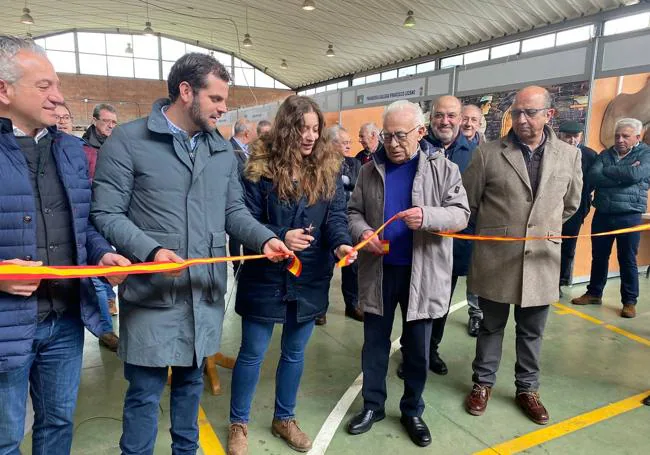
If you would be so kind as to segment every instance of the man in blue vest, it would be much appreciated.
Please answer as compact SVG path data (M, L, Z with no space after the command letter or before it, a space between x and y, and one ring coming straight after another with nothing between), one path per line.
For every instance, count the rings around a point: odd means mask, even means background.
M3 208L0 220L0 261L28 266L49 265L129 265L127 259L115 253L89 222L91 193L86 156L78 139L56 130L56 107L63 103L58 78L43 49L32 42L0 34L0 183L0 204ZM29 386L35 412L32 453L70 454L73 431L73 421L81 370L84 339L84 326L97 336L101 336L107 327L102 318L95 290L90 279L30 280L0 280L0 454L17 454L23 437L27 395ZM123 278L111 278L111 284L118 284Z

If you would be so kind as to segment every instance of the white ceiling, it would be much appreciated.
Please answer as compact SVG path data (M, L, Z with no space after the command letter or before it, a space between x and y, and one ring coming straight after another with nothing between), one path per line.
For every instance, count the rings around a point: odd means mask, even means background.
M301 10L302 0L239 0L199 1L152 0L148 2L150 20L155 31L166 35L199 42L201 46L212 47L232 53L256 66L291 87L298 87L379 67L535 28L621 6L621 0L315 0L317 7L314 11ZM146 20L147 0L28 0L27 4L36 23L30 27L33 36L74 29L141 31ZM0 0L0 9L3 13L2 33L25 35L27 27L19 22L25 2L17 0ZM402 26L408 10L415 11L416 26L410 29ZM245 48L240 44L247 30L255 44L252 48ZM329 43L333 45L337 56L328 59L325 54ZM282 59L286 59L289 69L281 70Z

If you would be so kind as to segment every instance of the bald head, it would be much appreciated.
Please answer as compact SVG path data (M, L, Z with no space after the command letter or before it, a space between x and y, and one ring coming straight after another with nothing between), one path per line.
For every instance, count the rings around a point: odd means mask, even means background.
M515 97L514 101L511 108L512 122L512 127L519 140L530 147L537 147L541 141L545 125L550 121L554 113L551 107L551 96L547 90L538 86L529 86L519 91Z
M433 134L443 145L446 148L454 142L459 133L461 120L462 103L454 96L446 95L439 98L435 103L431 111L431 130Z

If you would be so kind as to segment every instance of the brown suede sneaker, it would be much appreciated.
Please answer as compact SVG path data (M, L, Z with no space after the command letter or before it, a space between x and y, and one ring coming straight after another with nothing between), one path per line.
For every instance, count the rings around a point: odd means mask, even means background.
M636 309L635 305L631 304L624 304L621 313L621 317L626 318L632 318L636 317Z
M516 395L516 402L525 414L534 422L540 425L546 425L549 421L549 415L546 409L542 403L537 392L521 392Z
M582 295L582 296L575 298L571 300L571 303L575 305L588 305L592 304L597 305L601 305L602 303L602 298L593 296L586 294Z
M247 436L248 430L246 424L239 423L230 424L229 429L227 452L228 455L248 455L248 445Z
M474 384L473 389L467 397L465 401L465 407L467 412L475 416L481 416L485 412L491 393L491 387L479 384Z
M282 438L293 450L300 452L308 452L312 447L312 442L308 436L299 429L296 419L282 420L274 419L272 423L272 434L276 437Z

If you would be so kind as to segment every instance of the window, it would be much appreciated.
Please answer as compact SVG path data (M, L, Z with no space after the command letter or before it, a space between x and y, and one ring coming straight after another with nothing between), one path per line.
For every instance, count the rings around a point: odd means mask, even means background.
M175 62L163 61L162 64L162 79L167 81L169 73L174 63Z
M318 86L320 87L316 87L315 92L317 94L322 93L326 91L326 86Z
M300 96L306 96L306 91L301 91L297 92L297 95Z
M520 50L520 42L518 41L516 42L510 43L502 45L492 47L490 53L491 51L490 59L496 59L512 55L518 54Z
M478 62L485 61L489 59L489 55L490 49L483 49L481 50L475 51L464 54L464 64L467 65Z
M374 74L366 76L366 82L367 84L377 82L379 82L381 77L380 73L375 73L377 74Z
M132 37L133 41L133 45L134 57L139 58L152 59L159 60L158 38L154 36L135 35Z
M603 34L606 36L611 35L629 32L631 31L644 29L650 26L650 12L643 13L611 20L605 22Z
M312 96L316 93L314 88L306 90L306 95L308 96Z
M98 33L89 33L79 32L77 36L78 46L78 51L81 53L106 54L106 42L104 34Z
M556 34L556 40L555 45L558 46L565 45L578 42L587 41L592 38L594 28L593 24L581 27L563 31Z
M254 86L255 82L254 75L255 77L254 68L249 68L235 67L234 78L234 84L244 86Z
M528 39L522 41L522 52L529 52L543 49L550 48L555 46L555 34L548 34L537 37Z
M274 88L274 79L268 75L259 70L255 69L255 80L254 84L256 87L269 88Z
M108 75L116 77L128 77L133 78L134 76L133 58L108 56L107 58L108 68Z
M458 66L462 66L464 61L464 57L461 53L461 55L457 55L441 59L441 69Z
M338 83L337 86L338 89L341 89L349 87L349 82L347 81L342 81Z
M417 67L418 66L414 65L412 66L400 68L398 70L398 77L403 77L412 75L416 74L417 71Z
M353 86L357 86L366 84L366 76L362 77L353 78L352 83Z
M276 80L275 83L275 88L278 89L291 90L291 88L280 82Z
M420 73L434 71L436 68L436 64L435 60L432 61L420 64L417 65L417 73L420 74Z
M326 87L326 91L333 91L337 90L338 86L338 84L336 83L331 83L333 84L328 84Z
M131 35L115 34L106 34L106 55L129 57L133 57L133 43ZM130 45L130 51L132 52L127 52L127 45Z
M183 55L185 54L185 43L184 43L166 38L161 38L162 58L168 61L175 61Z
M94 75L98 75L107 76L107 61L105 55L83 54L80 53L79 56L80 73L85 74Z
M134 61L135 78L150 79L159 79L159 60L139 59L135 58Z
M397 78L397 70L391 70L381 73L381 80L388 80Z
M76 73L77 71L76 61L74 52L70 52L58 51L47 50L47 55L54 68L57 73Z
M71 32L45 38L44 40L38 40L44 42L38 44L48 50L70 51L74 52L75 48L74 43L74 34Z

